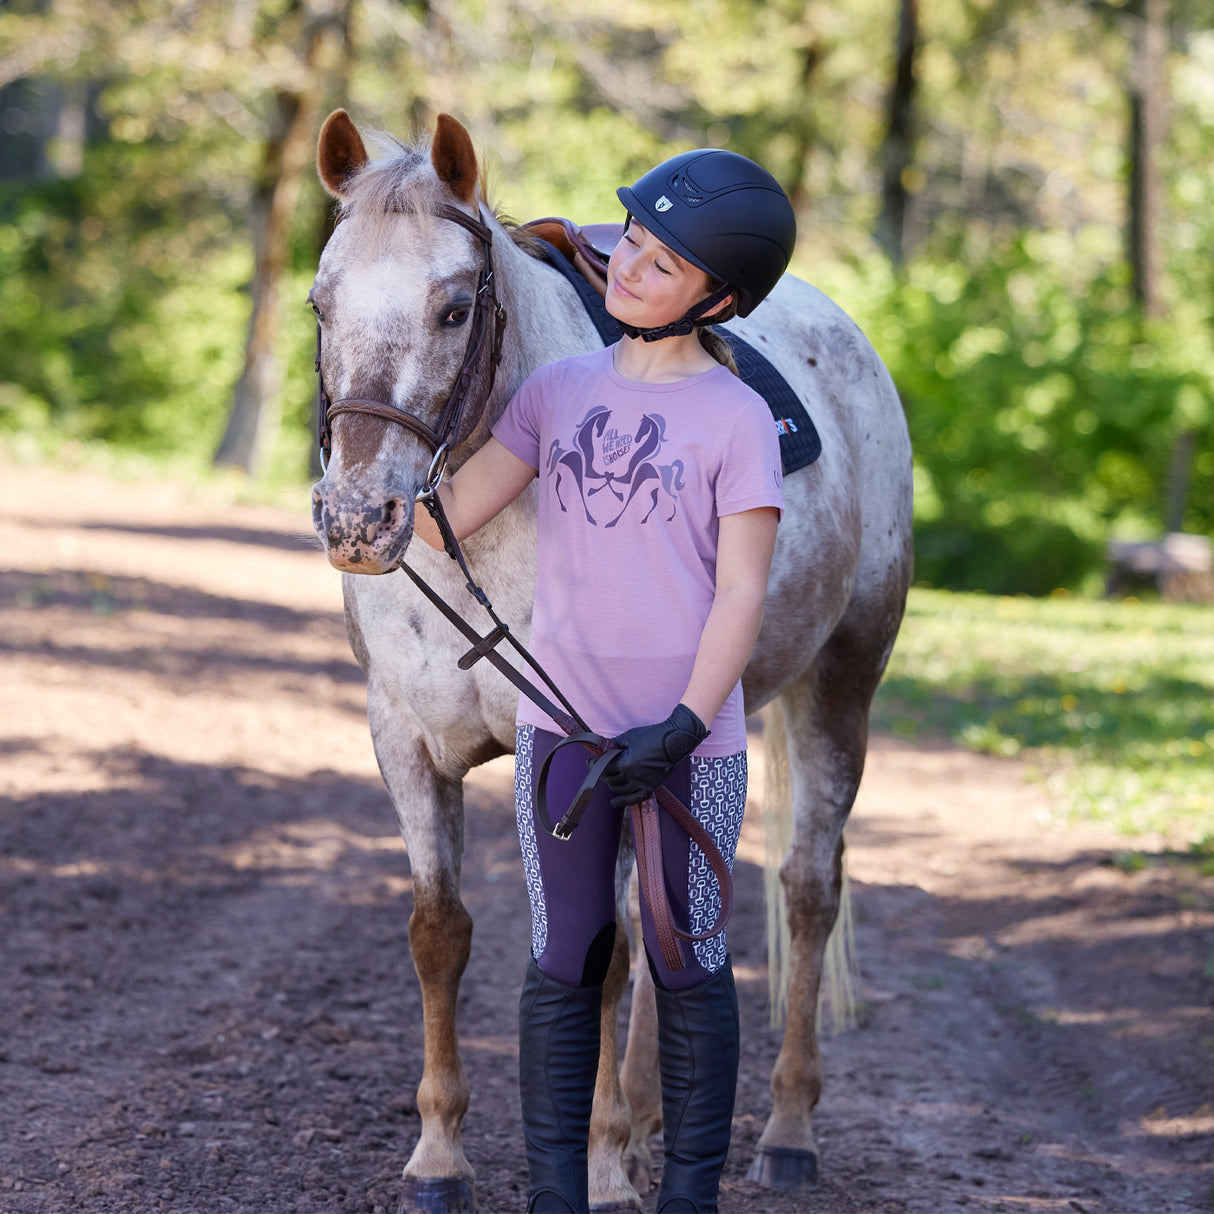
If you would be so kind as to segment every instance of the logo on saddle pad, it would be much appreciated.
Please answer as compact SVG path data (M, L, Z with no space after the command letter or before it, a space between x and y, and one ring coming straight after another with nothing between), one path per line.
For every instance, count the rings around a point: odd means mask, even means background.
M551 443L547 458L548 480L560 511L566 513L579 504L587 522L593 526L615 527L626 516L644 525L656 513L668 522L677 514L678 496L684 485L684 462L658 463L661 450L666 443L666 421L658 414L644 414L634 433L624 432L611 424L611 410L596 405L577 425L568 448L558 438Z

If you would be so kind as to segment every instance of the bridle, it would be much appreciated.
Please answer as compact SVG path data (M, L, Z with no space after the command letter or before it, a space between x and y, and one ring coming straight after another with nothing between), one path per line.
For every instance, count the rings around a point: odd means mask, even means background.
M315 368L319 384L318 438L322 468L326 468L331 454L333 417L354 413L377 417L404 427L422 439L434 453L422 493L432 493L444 475L451 448L458 440L460 427L478 368L488 347L489 366L483 404L491 394L502 352L507 313L497 297L492 258L492 230L487 224L455 207L444 204L437 209L437 215L464 227L481 242L482 264L477 285L468 341L463 361L447 401L434 428L419 417L389 403L358 397L345 397L331 400L325 387L321 365L322 326L318 319ZM489 334L491 317L493 321L491 338Z

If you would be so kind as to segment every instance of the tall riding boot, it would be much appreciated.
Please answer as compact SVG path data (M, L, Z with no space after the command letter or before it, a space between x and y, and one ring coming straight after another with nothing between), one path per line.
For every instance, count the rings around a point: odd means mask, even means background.
M522 1115L530 1177L528 1214L585 1214L589 1209L587 1165L589 1128L599 1055L602 987L567 987L543 974L532 957L528 964L520 1002L520 1087Z
M687 991L656 989L665 1150L665 1161L657 1205L658 1214L717 1214L719 1184L729 1147L739 1059L739 1013L731 963L727 958L725 966L708 981Z

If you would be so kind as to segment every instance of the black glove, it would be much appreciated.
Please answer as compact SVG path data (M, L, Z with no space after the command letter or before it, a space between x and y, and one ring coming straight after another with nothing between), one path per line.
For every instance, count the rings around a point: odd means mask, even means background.
M621 748L602 774L613 795L610 802L614 808L621 808L640 803L653 794L675 766L694 750L708 735L709 731L695 713L680 702L667 720L661 723L629 729L614 740Z

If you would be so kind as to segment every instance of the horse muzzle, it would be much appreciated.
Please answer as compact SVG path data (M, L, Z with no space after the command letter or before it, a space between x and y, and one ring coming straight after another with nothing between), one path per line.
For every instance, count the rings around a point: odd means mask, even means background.
M312 512L314 529L324 545L330 564L342 572L376 575L391 572L399 565L413 535L413 500L404 496L389 496L377 503L346 499L321 480L312 490Z

